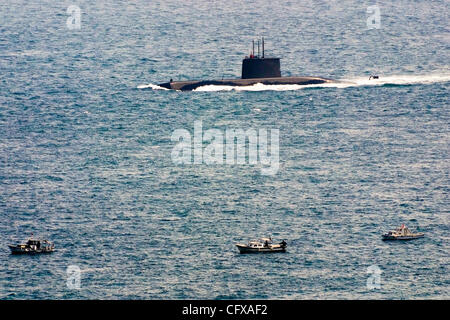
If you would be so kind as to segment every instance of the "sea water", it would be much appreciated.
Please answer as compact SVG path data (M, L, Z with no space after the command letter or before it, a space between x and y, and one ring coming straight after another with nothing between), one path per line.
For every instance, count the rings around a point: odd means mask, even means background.
M448 1L396 1L392 3L365 1L87 1L9 0L0 6L0 299L436 299L449 298L449 58ZM172 153L176 143L171 137L177 129L193 134L195 121L202 121L203 130L215 129L222 133L231 128L279 131L279 169L273 175L262 175L259 164L175 164ZM331 85L226 87L206 86L191 92L160 90L159 83L176 80L239 78L242 57L249 54L252 40L264 35L266 56L281 56L282 74L321 76L342 81ZM287 254L241 255L233 244L264 236L288 242ZM51 255L11 256L7 245L25 240L32 234L53 241L57 250ZM383 242L380 235L402 224L426 234L424 238L409 242ZM379 79L367 80L374 73Z

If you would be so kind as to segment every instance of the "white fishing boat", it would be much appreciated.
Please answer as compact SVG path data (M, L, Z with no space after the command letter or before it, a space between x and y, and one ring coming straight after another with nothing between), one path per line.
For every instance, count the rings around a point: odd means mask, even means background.
M394 231L390 231L382 236L383 241L384 240L411 240L424 237L424 233L413 233L403 224L395 230Z
M261 239L249 241L247 244L241 244L239 243L235 245L239 249L240 253L270 253L285 252L288 244L284 240L278 244L274 244L271 238L261 238Z

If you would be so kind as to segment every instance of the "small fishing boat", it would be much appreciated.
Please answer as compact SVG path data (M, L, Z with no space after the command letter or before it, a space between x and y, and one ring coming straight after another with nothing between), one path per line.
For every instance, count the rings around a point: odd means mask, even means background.
M390 231L382 236L383 241L384 240L411 240L424 237L424 233L413 233L403 224L395 230L394 231Z
M260 238L262 239L249 241L248 244L235 244L239 250L241 254L246 253L267 253L286 252L287 244L284 240L278 244L274 244L271 238Z
M33 254L50 253L54 251L54 244L46 240L34 239L29 239L25 244L11 245L9 245L12 254Z

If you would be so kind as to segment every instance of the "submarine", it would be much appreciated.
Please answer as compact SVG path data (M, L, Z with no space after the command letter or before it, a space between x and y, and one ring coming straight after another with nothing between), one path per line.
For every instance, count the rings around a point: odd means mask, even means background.
M158 86L169 89L184 91L189 91L194 90L202 86L210 85L227 86L250 86L259 83L266 85L305 85L329 83L337 82L335 80L318 77L302 76L281 77L280 58L274 57L265 57L264 38L262 38L262 55L260 55L260 41L257 42L258 51L255 55L255 41L252 42L252 50L249 56L245 57L242 62L242 71L240 79L203 80L179 81L173 81L171 78L169 82L158 84Z

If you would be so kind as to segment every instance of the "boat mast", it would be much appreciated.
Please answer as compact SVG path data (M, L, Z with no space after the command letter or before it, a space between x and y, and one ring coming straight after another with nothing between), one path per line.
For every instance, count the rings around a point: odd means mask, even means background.
M257 56L259 59L260 55L260 41L258 38L258 56Z
M262 58L264 58L264 37L262 37Z

